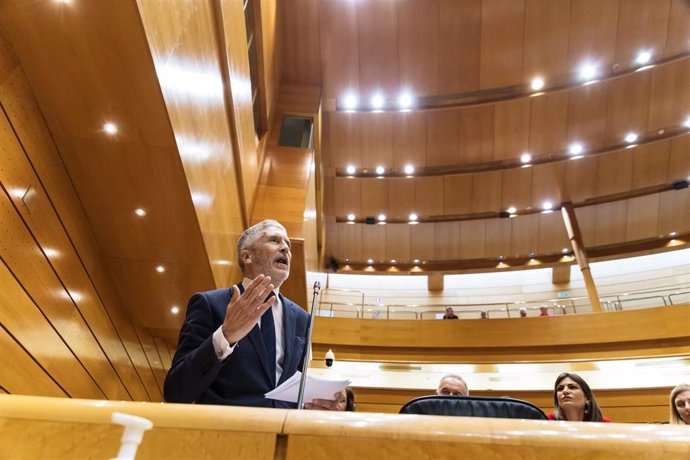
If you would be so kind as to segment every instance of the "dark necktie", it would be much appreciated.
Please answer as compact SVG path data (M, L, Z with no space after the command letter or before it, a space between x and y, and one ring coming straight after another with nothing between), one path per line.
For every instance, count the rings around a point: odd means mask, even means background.
M275 386L276 366L276 340L274 319L271 306L261 317L261 333L265 348L267 352L267 356L268 366L272 382Z

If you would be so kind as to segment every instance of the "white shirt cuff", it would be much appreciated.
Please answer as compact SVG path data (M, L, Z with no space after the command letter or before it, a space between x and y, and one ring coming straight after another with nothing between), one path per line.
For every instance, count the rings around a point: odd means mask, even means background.
M234 349L237 345L237 343L231 346L225 337L222 331L222 325L213 333L212 340L214 349L217 357L219 361L223 360L232 353Z

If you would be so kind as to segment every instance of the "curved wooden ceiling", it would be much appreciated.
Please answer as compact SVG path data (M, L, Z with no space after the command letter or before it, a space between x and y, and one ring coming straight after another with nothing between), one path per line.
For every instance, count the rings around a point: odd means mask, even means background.
M358 271L371 266L384 270L393 259L411 269L414 259L426 262L424 270L452 270L495 267L498 258L513 259L516 265L527 264L532 253L551 261L570 245L560 213L540 214L544 202L573 202L589 255L617 255L666 246L673 231L681 237L690 233L690 192L674 189L674 184L690 178L690 136L684 124L690 113L690 7L683 1L473 0L328 1L291 0L286 10L285 80L321 84L324 98L322 168L324 175L323 213L327 228L326 254ZM570 78L570 85L555 92L454 108L405 112L335 111L346 94L356 94L363 106L376 91L392 100L404 89L424 100L506 92L505 87L525 87L538 75L549 85L573 75L587 62L597 65L599 74L621 75L584 85ZM649 51L656 66L637 72L636 55L642 50ZM570 143L582 143L585 156L574 161L568 153ZM498 213L512 207L518 209L516 219L499 219ZM367 225L364 220L384 214L390 224ZM528 151L532 156L531 167L521 167L520 156ZM408 177L401 171L410 163L421 173ZM631 132L640 136L632 148L623 139ZM378 178L374 171L379 165L391 174ZM358 168L354 178L344 171L349 164ZM407 225L411 212L418 216L418 225ZM348 215L355 215L355 223L348 223Z

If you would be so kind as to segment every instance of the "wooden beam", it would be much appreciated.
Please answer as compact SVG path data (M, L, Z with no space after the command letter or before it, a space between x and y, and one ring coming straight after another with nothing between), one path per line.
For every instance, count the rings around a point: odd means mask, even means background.
M577 261L583 276L593 312L601 312L601 306L596 286L592 277L588 262L587 256L583 242L582 237L573 206L571 202L567 202L562 205L561 211L568 236Z

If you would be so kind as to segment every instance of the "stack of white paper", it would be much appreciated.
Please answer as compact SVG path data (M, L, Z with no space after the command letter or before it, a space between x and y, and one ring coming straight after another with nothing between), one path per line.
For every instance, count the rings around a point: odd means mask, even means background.
M352 382L349 380L323 380L307 376L305 385L304 398L304 402L310 402L314 399L319 399L334 400L334 395L344 390ZM301 372L297 371L296 373L282 384L273 390L265 394L265 398L290 402L298 402L298 397Z

